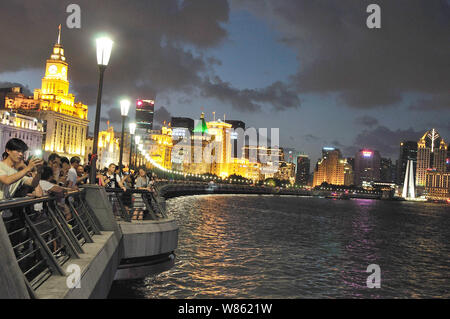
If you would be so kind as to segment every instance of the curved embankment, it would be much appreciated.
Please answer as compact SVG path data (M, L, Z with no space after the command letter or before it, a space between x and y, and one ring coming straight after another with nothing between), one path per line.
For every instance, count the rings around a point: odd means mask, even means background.
M197 195L220 194L229 194L238 195L242 194L253 195L279 195L302 196L328 196L333 192L329 191L310 191L302 189L279 189L267 187L259 187L238 185L218 184L210 185L206 183L160 183L156 185L157 196L157 200L161 206L165 208L165 200L176 197ZM351 194L350 198L381 199L381 194Z

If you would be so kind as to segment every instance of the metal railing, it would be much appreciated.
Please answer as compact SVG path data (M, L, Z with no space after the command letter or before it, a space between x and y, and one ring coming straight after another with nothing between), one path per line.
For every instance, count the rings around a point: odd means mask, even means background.
M65 276L63 267L69 259L80 259L79 254L83 253L83 246L87 243L92 243L94 235L101 234L99 225L92 211L85 202L84 191L74 191L69 193L64 197L59 198L51 197L43 197L35 199L25 198L4 201L0 201L0 210L18 264L24 275L25 281L31 296L34 296L33 292L52 276Z
M143 213L143 220L158 220L168 218L164 208L162 208L156 197L156 193L145 190L131 189L127 189L127 192L121 189L105 188L111 202L113 208L113 212L117 219L128 222L135 221L136 213L142 211Z

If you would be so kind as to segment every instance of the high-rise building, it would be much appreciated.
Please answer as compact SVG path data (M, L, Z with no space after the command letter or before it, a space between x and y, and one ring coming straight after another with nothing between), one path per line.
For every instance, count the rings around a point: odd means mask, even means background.
M346 160L345 158L344 171L344 184L345 186L349 186L354 185L354 171L352 163L349 159L354 159L352 158L347 158Z
M439 172L445 172L446 168L447 151L447 146L444 140L440 135L435 129L431 129L424 134L422 138L418 141L417 146L417 157L416 180L416 186L425 186L426 182L426 173L428 169L433 169Z
M354 171L355 177L355 185L361 185L366 182L380 181L380 174L381 160L379 152L374 150L367 149L363 149L358 152L355 157L355 167Z
M308 185L309 178L310 172L310 159L308 155L299 155L297 158L297 163L296 180L296 184L303 185Z
M388 158L381 158L380 165L380 181L383 182L389 183L394 182L394 167L392 163L392 160Z
M35 89L33 97L26 97L21 91L14 90L5 96L4 107L8 109L14 109L16 112L36 118L44 122L45 130L43 140L44 148L45 152L50 153L55 152L60 155L68 157L77 156L84 159L89 120L87 120L88 110L87 106L80 102L75 102L75 96L69 93L69 86L70 84L68 80L69 66L66 60L64 49L61 43L61 29L60 27L57 42L53 47L52 53L50 57L46 62L45 74L42 80L42 84L41 89Z
M341 153L339 149L331 148L324 148L322 153L323 155L322 159L319 160L317 164L314 172L313 187L319 186L323 183L326 183L334 185L344 185L345 180L344 176L345 170L345 165L346 161L342 157Z
M401 186L404 181L408 161L412 160L414 165L413 169L414 177L415 179L415 173L417 165L417 142L411 141L404 141L400 143L400 151L399 158L397 164L397 174L396 183Z
M137 134L143 134L144 136L152 130L153 130L153 126L155 106L155 100L147 100L139 99L136 103L136 114Z

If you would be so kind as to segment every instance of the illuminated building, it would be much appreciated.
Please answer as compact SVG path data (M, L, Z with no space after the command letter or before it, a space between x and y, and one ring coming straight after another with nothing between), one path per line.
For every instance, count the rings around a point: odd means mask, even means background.
M210 158L211 168L211 173L220 176L225 177L229 176L229 166L231 163L231 132L232 124L226 123L219 119L211 122L207 122L208 133L211 137L211 141L208 145L206 152L206 159L208 162L208 157Z
M309 180L310 170L310 160L309 156L305 155L299 155L297 158L297 165L296 180L296 184L303 185L307 185Z
M427 198L433 200L441 200L450 201L450 173L439 172L436 170L432 170L430 169L426 171L426 186Z
M44 131L42 122L34 118L19 114L9 112L5 110L0 110L0 148L3 152L8 141L13 138L17 138L22 140L28 145L28 152L24 156L25 160L30 155L36 155L32 152L36 150L42 150L43 131Z
M230 136L232 149L232 157L235 158L242 158L243 156L242 151L243 153L244 136L245 131L246 129L246 125L244 122L236 120L226 120L225 122L232 125L232 131Z
M172 134L172 129L169 127L163 126L161 130L155 131L157 130L151 131L150 138L151 143L150 144L149 154L153 161L159 165L167 169L172 169L172 157L171 159L173 145Z
M280 162L278 171L275 173L274 178L284 181L288 181L289 183L294 184L295 182L295 164L291 163L284 162Z
M185 138L193 134L194 128L194 120L189 118L177 117L172 117L171 119L173 140Z
M346 158L344 166L344 184L345 186L349 186L354 185L354 172L352 164Z
M60 28L57 42L54 46L50 58L46 62L45 74L42 80L42 84L41 89L34 90L34 97L25 98L20 92L13 92L5 98L5 108L15 109L17 112L34 117L45 122L44 151L48 153L57 153L63 156L71 157L76 156L85 157L86 138L88 130L89 121L87 120L88 110L87 106L80 102L75 102L75 97L69 93L69 83L68 78L69 66L66 60L63 47L61 44L61 30Z
M120 144L120 138L115 136L113 127L108 127L107 131L103 131L99 132L98 153L97 168L102 169L107 167L111 164L116 164L117 166L119 162ZM88 138L86 142L85 161L88 162L88 157L92 154L93 146L93 138Z
M354 170L355 178L355 185L361 185L366 182L380 181L380 174L381 160L379 152L373 150L367 149L363 149L358 152L355 157L355 166Z
M404 141L400 143L400 150L399 159L397 163L397 176L396 181L398 185L402 184L404 180L408 161L413 160L413 167L414 179L415 175L417 163L417 146L418 146L417 142L411 141Z
M433 129L426 132L421 139L417 142L417 157L416 180L416 186L425 186L426 182L426 175L427 169L434 169L439 172L445 172L446 168L447 146L444 140L436 130Z
M233 157L232 162L229 166L229 175L238 175L253 181L256 181L260 180L260 164L258 163L251 163L248 159L242 158L234 158Z
M319 160L316 166L314 173L313 183L313 187L319 186L323 183L326 183L334 185L344 185L345 180L344 177L344 169L346 161L342 158L341 153L339 149L331 148L324 148L322 153L323 155L322 159Z
M138 135L145 135L145 133L149 133L153 128L154 115L155 107L155 100L137 100L136 105L136 119L137 129Z

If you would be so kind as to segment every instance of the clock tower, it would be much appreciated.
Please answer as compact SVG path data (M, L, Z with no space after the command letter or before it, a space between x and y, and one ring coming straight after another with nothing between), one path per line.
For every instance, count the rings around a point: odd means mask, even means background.
M53 49L50 59L47 60L46 64L45 75L42 81L42 86L41 90L44 95L48 95L46 94L69 96L68 68L68 64L64 55L64 49L61 43L61 24L59 27L58 40Z

